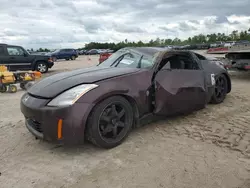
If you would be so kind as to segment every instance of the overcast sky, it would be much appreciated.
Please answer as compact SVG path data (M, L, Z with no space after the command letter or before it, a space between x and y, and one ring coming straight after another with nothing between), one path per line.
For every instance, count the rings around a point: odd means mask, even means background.
M0 43L6 43L22 45L27 48L31 48L46 47L50 48L71 47L82 47L86 43L93 41L104 42L118 42L127 38L130 41L136 41L140 40L145 41L158 37L163 38L171 38L178 37L182 39L201 33L223 32L227 34L233 30L245 30L250 28L250 0L149 0L0 0Z

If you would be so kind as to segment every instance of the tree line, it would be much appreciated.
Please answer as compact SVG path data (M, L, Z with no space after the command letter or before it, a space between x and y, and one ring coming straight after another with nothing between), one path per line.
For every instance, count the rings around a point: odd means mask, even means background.
M224 33L218 33L208 34L206 35L202 34L196 35L192 37L188 37L186 40L182 40L178 38L170 39L159 39L161 38L152 39L148 42L144 42L140 41L136 42L132 41L128 41L128 39L125 39L125 40L118 43L105 43L93 42L86 44L84 48L80 48L79 50L86 49L86 50L95 49L105 49L118 50L124 47L133 47L154 46L158 46L179 45L183 45L204 44L209 44L214 43L218 41L226 42L227 41L233 41L246 40L250 41L250 27L249 30L241 31L236 30L232 31L233 32L228 35Z
M154 46L158 46L179 45L183 45L204 44L209 44L214 43L218 41L226 42L227 41L231 41L246 40L250 41L250 27L249 30L241 31L235 30L231 32L231 33L227 35L224 33L218 33L208 34L206 35L202 34L196 35L192 37L188 37L186 40L182 40L178 38L170 39L159 39L161 38L152 39L148 42L136 41L138 42L130 41L127 39L118 43L109 43L91 42L85 45L86 46L78 49L79 50L101 49L110 49L115 51L120 49L124 47L133 47ZM47 48L40 48L35 51L37 52L48 52L51 51ZM30 49L30 51L34 51L33 49Z

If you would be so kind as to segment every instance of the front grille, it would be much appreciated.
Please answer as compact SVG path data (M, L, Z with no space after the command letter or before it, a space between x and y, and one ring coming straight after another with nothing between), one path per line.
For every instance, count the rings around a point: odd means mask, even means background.
M39 132L42 133L43 133L42 127L40 122L37 121L33 119L27 119L28 124L34 129Z

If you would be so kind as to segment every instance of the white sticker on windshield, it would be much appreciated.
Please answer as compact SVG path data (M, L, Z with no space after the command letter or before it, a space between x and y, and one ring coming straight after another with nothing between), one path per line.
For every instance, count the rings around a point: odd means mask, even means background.
M134 61L133 60L123 59L120 63L126 64L129 65L133 63Z
M211 84L214 85L215 85L215 75L213 74L211 74Z

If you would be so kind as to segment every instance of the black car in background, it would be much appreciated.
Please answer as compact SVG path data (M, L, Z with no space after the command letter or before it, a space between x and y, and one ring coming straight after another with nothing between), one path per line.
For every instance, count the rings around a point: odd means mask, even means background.
M51 57L52 56L44 55L34 55L27 52L23 47L19 46L4 44L0 44L0 65L6 65L9 71L24 70L36 70L42 73L46 73L50 67L51 69L54 64L54 63Z
M87 50L79 50L78 54L81 55L86 55Z
M99 50L95 49L92 49L88 51L84 54L89 55L95 55L100 54Z

